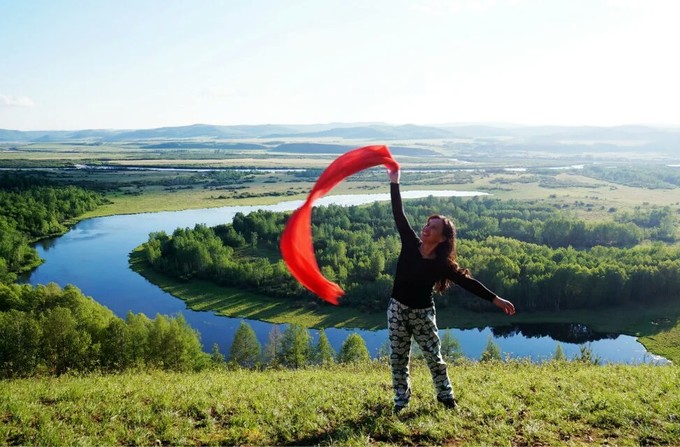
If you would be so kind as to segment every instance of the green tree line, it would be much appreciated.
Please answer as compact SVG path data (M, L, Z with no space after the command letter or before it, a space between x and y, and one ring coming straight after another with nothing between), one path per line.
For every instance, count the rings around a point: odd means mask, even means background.
M276 324L270 331L267 344L263 348L251 326L243 320L236 332L227 359L218 356L216 345L213 349L213 357L219 365L225 363L230 367L237 367L254 369L275 367L296 368L315 366L325 366L336 363L358 363L372 361L364 339L356 332L350 333L343 342L339 352L335 352L323 329L319 330L317 341L313 342L308 330L296 324L289 325L282 333ZM466 359L459 342L450 329L441 332L441 352L445 362L456 363ZM478 361L503 361L504 357L498 345L490 335ZM589 344L582 344L580 348L580 354L575 356L572 360L587 363L598 364L602 361L594 354ZM385 340L378 350L375 360L381 362L388 362L390 355L389 341ZM568 361L561 346L558 342L551 360L558 361ZM424 360L424 355L416 343L413 342L411 356L417 360Z
M588 165L582 171L583 175L606 181L635 187L639 187L653 189L671 189L680 187L680 170L676 167L660 165L652 165L620 166L613 168L608 166Z
M74 186L54 186L36 177L6 173L0 175L0 282L7 284L15 281L18 274L37 266L40 261L36 251L29 245L30 241L65 232L68 221L104 203L105 199L98 193Z
M654 222L661 223L668 214L663 210L646 214L639 213L619 216L620 221L589 223L566 217L550 206L492 199L428 199L408 202L407 211L414 226L425 221L427 216L435 212L453 216L458 226L460 263L494 291L511 300L524 311L541 310L583 309L631 302L646 303L680 295L680 247L648 239L643 242L643 236L653 237ZM145 259L157 271L183 279L202 278L224 285L251 289L263 294L296 300L306 306L312 297L289 274L279 256L278 245L288 214L258 211L247 215L237 213L232 223L211 228L204 225L176 229L171 236L162 232L152 233L144 246ZM323 274L346 289L343 304L369 311L383 310L385 298L389 295L400 246L389 204L375 203L369 206L355 207L332 206L315 208L312 220L315 252ZM472 297L460 288L453 288L440 298L440 306L457 304L475 310L490 308L487 303ZM572 242L580 242L585 246L578 250Z
M308 329L296 324L290 324L282 333L277 325L272 327L269 334L267 344L263 349L251 327L246 322L242 322L234 337L229 354L228 365L251 368L267 366L272 367L300 368L305 366L324 365L335 363L349 363L367 361L371 358L363 338L358 333L350 333L342 345L340 352L336 353L329 341L323 329L319 330L318 340L314 343Z
M204 352L199 333L188 325L182 316L170 317L158 315L152 320L143 314L128 313L124 319L115 316L109 309L86 296L73 285L62 288L53 283L36 287L16 284L6 285L0 284L0 378L28 377L38 375L59 375L70 372L119 372L132 369L138 370L157 369L175 371L195 371L227 365L251 368L273 367L298 368L309 366L370 361L370 356L364 340L358 333L350 333L338 353L334 351L324 331L320 329L318 339L314 344L308 330L292 323L282 333L276 325L270 331L268 343L263 349L251 327L244 321L236 332L229 353L228 363L215 344L211 354Z
M14 228L32 238L38 238L60 233L66 230L64 223L104 203L103 197L98 193L74 186L24 185L20 184L11 186L7 185L7 180L0 180L1 187L0 192L0 215Z
M199 334L180 316L175 318L158 315L152 320L143 314L129 313L125 319L118 318L109 309L86 296L74 286L67 286L63 289L53 284L36 286L13 284L8 285L0 284L0 378L29 376L38 374L57 375L72 371L120 371L132 368L149 368L179 371L199 370L211 364L209 356L203 352Z

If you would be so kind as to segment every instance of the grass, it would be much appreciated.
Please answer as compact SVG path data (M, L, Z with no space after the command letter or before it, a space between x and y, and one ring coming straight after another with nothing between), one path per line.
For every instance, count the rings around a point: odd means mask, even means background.
M115 215L165 211L176 211L188 209L200 209L230 206L267 205L292 200L303 200L309 191L301 192L295 195L287 195L263 197L256 197L241 199L235 198L219 199L219 193L201 188L195 188L172 192L162 190L158 188L149 189L140 195L130 195L115 193L106 196L111 202L81 216L80 219Z
M649 351L662 356L673 361L676 365L680 365L680 323L673 326L664 328L657 333L644 336L638 339L645 347Z
M7 445L448 445L676 445L680 444L680 376L677 367L633 366L612 365L596 367L575 363L467 363L448 367L460 405L456 411L447 410L434 400L431 378L425 366L416 361L412 369L413 396L410 407L398 416L393 415L390 371L386 364L376 363L297 370L249 371L245 370L186 373L147 372L3 381L0 390L0 443Z
M654 189L638 188L614 184L581 176L574 173L560 173L554 177L566 183L571 182L593 185L586 188L574 186L559 188L548 188L541 186L536 182L524 183L520 181L522 175L502 174L497 174L477 179L471 184L465 185L466 189L485 191L502 200L536 200L545 202L573 213L576 217L589 221L612 220L609 208L614 208L620 211L631 211L639 207L652 206L669 206L678 210L678 203L677 194L661 189ZM500 178L508 179L509 183L495 184L493 180Z

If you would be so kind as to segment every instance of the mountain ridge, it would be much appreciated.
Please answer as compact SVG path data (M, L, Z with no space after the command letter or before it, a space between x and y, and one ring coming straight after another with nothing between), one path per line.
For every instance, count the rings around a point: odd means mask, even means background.
M308 124L211 125L198 123L184 126L172 126L143 129L99 129L24 131L9 129L0 129L0 142L59 142L83 140L94 140L100 142L113 142L155 140L207 139L220 140L274 138L333 138L371 140L448 139L508 138L530 141L571 141L637 141L645 143L657 141L680 144L680 128L666 128L641 125L609 126L517 126L509 127L481 124L416 125L412 124L393 125L382 123L342 123Z

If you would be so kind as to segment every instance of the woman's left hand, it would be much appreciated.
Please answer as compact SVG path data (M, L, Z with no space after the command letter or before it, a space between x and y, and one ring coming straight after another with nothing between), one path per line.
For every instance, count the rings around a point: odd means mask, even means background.
M513 304L509 301L506 300L499 297L495 297L493 301L493 304L497 306L499 308L504 311L505 314L510 315L510 316L515 314L515 308Z
M398 169L393 171L389 170L387 172L391 183L399 184L400 180L400 169Z

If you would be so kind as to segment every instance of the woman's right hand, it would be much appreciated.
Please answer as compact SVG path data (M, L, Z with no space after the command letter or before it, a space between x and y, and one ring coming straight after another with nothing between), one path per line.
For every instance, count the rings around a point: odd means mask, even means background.
M393 171L388 170L388 176L390 180L391 184L392 183L398 184L400 180L400 170L398 169Z
M503 310L506 315L510 315L511 316L515 314L515 308L513 304L511 302L497 296L496 296L493 301L494 306L495 305L502 310Z

